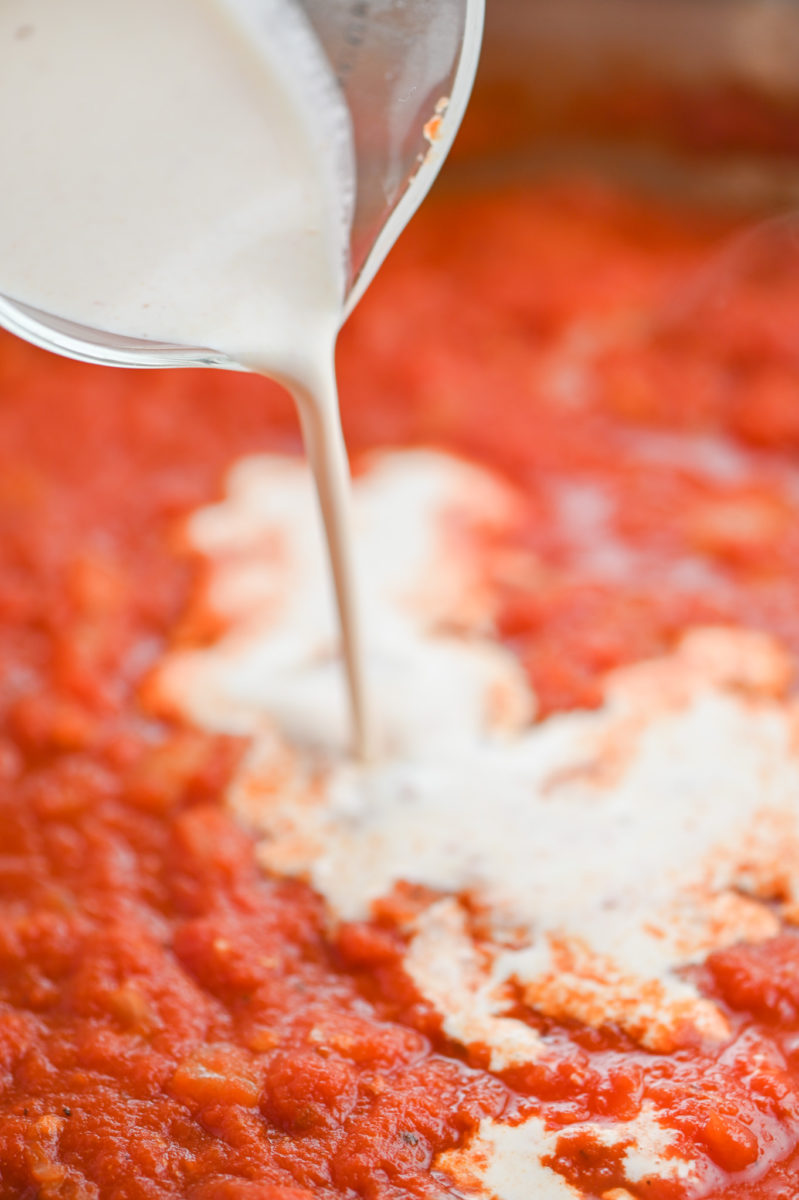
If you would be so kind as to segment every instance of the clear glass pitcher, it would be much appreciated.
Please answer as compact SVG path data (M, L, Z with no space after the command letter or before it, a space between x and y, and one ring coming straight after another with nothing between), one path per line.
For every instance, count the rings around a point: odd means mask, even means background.
M302 0L300 5L317 36L347 102L352 122L356 160L357 192L350 247L349 285L345 314L349 313L363 294L392 245L429 190L451 146L465 111L475 76L483 32L484 0ZM165 345L122 337L71 322L0 296L0 324L17 335L54 353L99 364L129 367L209 366L236 369L237 365L222 354L198 348Z

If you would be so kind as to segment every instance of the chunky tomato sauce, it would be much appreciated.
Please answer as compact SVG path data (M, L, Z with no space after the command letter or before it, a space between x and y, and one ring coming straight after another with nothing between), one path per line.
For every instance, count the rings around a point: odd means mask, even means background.
M257 869L251 843L226 814L221 794L243 746L174 725L149 704L146 678L167 645L209 636L185 616L198 570L182 546L181 517L218 493L224 468L240 453L299 446L290 404L263 382L221 373L119 373L58 361L5 336L0 356L0 1196L43 1199L188 1197L194 1200L440 1197L443 1185L429 1173L436 1153L459 1145L484 1117L535 1112L564 1132L551 1165L589 1196L613 1195L624 1179L617 1151L568 1132L593 1116L628 1118L654 1097L697 1154L715 1165L718 1197L760 1200L794 1197L799 1176L799 941L791 930L764 946L725 950L694 974L731 1018L731 1043L646 1054L615 1031L560 1027L523 1013L549 1035L547 1056L499 1079L454 1049L406 979L391 915L329 935L320 901L305 886L268 879ZM514 574L512 545L499 579L501 634L520 656L547 713L600 704L605 672L668 649L687 626L723 620L769 630L799 651L799 494L794 458L799 448L799 277L779 247L780 231L741 241L733 218L681 211L583 181L437 200L421 217L344 333L340 354L345 425L355 455L376 445L436 444L491 465L522 485L529 503L518 544L541 565L535 581ZM629 1194L671 1200L684 1195L681 1183L644 1178ZM607 518L586 526L584 498L606 498Z

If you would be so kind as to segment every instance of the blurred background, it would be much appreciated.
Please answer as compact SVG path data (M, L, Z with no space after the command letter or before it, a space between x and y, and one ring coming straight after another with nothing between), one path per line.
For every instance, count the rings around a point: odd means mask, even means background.
M642 183L745 204L789 205L799 199L799 5L790 0L488 0L487 40L473 103L457 147L455 165L474 163L497 174L558 169L575 164L633 176Z

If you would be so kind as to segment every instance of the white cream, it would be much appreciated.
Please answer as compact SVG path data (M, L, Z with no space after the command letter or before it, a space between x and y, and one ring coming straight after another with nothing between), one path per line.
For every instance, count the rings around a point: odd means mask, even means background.
M680 968L739 938L761 940L778 930L778 918L769 903L775 872L786 875L784 846L799 837L795 801L799 786L795 710L780 697L789 669L779 650L760 634L719 630L693 634L671 657L621 670L608 680L608 701L600 712L560 716L529 729L534 701L515 661L491 639L486 530L502 531L515 521L519 503L511 490L473 467L427 452L378 458L356 484L355 530L373 622L369 651L373 687L395 756L365 772L340 759L331 732L339 705L330 659L332 618L314 542L319 536L307 476L290 460L251 459L233 471L227 500L193 518L190 537L213 563L208 601L230 626L215 646L173 656L161 676L161 688L186 715L209 728L251 734L252 748L231 793L231 804L264 835L261 857L270 870L310 878L339 919L361 918L402 880L422 884L445 895L417 918L406 968L444 1014L449 1034L464 1043L488 1042L498 1068L530 1055L536 1037L529 1028L502 1016L507 985L514 980L537 1010L598 1024L612 1019L648 1047L668 1047L685 1021L713 1038L726 1035L725 1018L680 975ZM488 913L491 936L477 947L458 896L465 891ZM786 913L799 897L799 877L782 883Z
M470 1189L469 1194L505 1200L577 1200L584 1195L542 1162L557 1152L559 1142L570 1138L587 1139L595 1144L623 1150L623 1163L628 1181L633 1185L647 1178L681 1181L686 1197L704 1193L704 1181L700 1167L682 1155L678 1135L660 1125L652 1105L644 1105L639 1115L629 1121L612 1123L585 1122L570 1126L560 1131L547 1129L543 1121L533 1117L513 1126L486 1120L463 1148L440 1156L436 1166L451 1176L459 1186ZM610 1193L614 1200L621 1200L625 1192Z
M4 166L0 200L0 294L86 326L130 337L225 352L232 361L285 382L295 395L325 517L346 648L352 704L363 741L365 716L347 520L347 467L338 414L332 353L343 312L354 174L348 113L318 44L293 0L9 0L0 7L0 160Z
M343 760L330 731L340 704L329 662L333 615L314 547L320 537L307 474L292 460L251 459L234 469L226 500L191 519L190 538L212 567L207 599L227 629L213 645L172 655L159 676L162 698L205 728L248 734L252 744L228 795L232 808L261 835L259 857L270 872L309 880L326 899L332 920L359 918L403 881L425 885L436 893L407 926L406 969L456 1042L488 1048L495 1071L548 1054L547 1041L507 1011L520 992L538 1012L597 1025L613 1021L647 1048L666 1051L678 1043L686 1026L718 1040L729 1033L723 1013L684 976L683 968L738 940L759 942L799 915L799 713L786 695L791 662L768 637L742 630L696 630L668 657L619 670L607 680L607 701L599 712L557 716L533 727L534 697L513 658L492 637L492 575L505 570L535 578L536 564L502 548L521 508L516 494L489 474L442 455L406 452L375 458L355 484L355 530L373 622L370 631L371 688L396 750L393 759L362 770ZM485 1187L505 1200L532 1194L567 1196L566 1184L523 1149L524 1134L503 1126L492 1137L522 1181L499 1190L491 1174ZM690 1169L668 1139L638 1139L631 1124L625 1171L632 1187L643 1174L680 1179Z
M534 1118L514 1127L485 1120L477 1133L462 1150L446 1153L437 1159L437 1167L454 1180L457 1186L466 1189L467 1195L514 1200L581 1200L582 1194L541 1161L554 1152L556 1139L548 1133L543 1122Z
M481 737L486 724L515 731L529 723L532 700L521 670L511 656L482 637L464 644L462 632L489 625L489 595L483 593L479 562L459 550L456 528L447 533L447 509L461 526L467 548L481 523L487 530L512 520L519 504L514 494L478 470L429 452L382 458L357 480L353 527L361 565L361 594L370 614L366 657L380 719L393 757L401 758L429 742L435 753L444 743L456 749ZM320 548L319 521L307 473L296 460L275 457L249 458L235 467L228 479L228 499L194 515L188 528L191 541L214 563L208 603L231 623L218 655L177 659L168 674L199 724L251 734L277 723L290 740L324 749L331 757L341 758L343 708L340 677L335 669L335 613ZM394 769L389 761L367 777L378 780Z
M340 321L353 176L346 110L324 68L321 53L288 0L168 0L9 0L0 9L0 154L3 164L0 231L0 290L10 297L84 324L124 335L225 351L237 362L263 362L278 376L305 381L311 361L329 352Z

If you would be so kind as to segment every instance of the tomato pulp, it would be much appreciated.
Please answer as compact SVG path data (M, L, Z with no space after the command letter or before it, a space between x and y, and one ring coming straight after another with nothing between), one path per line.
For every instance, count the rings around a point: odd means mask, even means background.
M767 944L722 951L696 972L702 987L728 1013L734 1037L722 1047L699 1044L668 1054L646 1053L617 1031L547 1023L547 1058L499 1077L455 1050L402 971L402 941L381 918L328 933L321 902L306 886L265 877L221 798L243 745L176 724L151 707L144 684L167 647L211 636L188 616L201 567L185 550L180 526L185 513L217 495L223 471L238 455L266 448L300 450L291 405L275 387L221 373L118 373L56 360L5 336L0 347L0 1122L0 1197L288 1200L441 1196L434 1156L461 1143L484 1117L534 1110L564 1134L550 1165L588 1196L609 1195L624 1182L617 1151L567 1133L590 1117L624 1120L656 1095L692 1152L713 1165L716 1197L767 1200L794 1195L799 1162L799 942L791 928ZM526 518L516 537L542 564L534 585L500 580L499 632L525 666L546 715L600 704L607 671L668 650L689 626L722 621L771 631L794 653L799 647L799 491L796 487L799 277L777 252L751 260L729 215L690 212L580 179L434 200L402 244L341 338L340 361L345 427L355 458L376 446L431 444L463 454L511 478L526 495ZM634 569L614 572L580 540L562 502L564 489L595 488L614 501L606 529L590 536L625 552ZM664 1200L686 1195L680 1180L643 1179L633 1194Z

